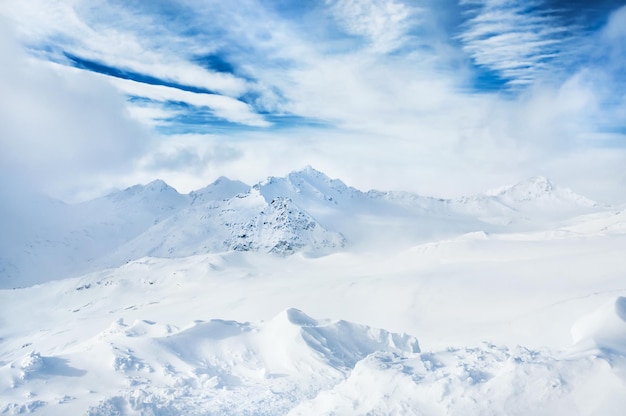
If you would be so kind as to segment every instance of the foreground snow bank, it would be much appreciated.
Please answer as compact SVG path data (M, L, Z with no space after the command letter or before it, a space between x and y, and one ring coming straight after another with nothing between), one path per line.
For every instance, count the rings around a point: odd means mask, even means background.
M222 320L197 321L182 329L141 319L129 325L119 318L108 328L60 357L45 357L34 351L0 369L3 395L12 401L0 407L0 413L23 413L43 409L42 413L71 411L74 415L86 411L88 415L162 414L283 414L300 402L312 399L321 391L329 389L346 379L357 363L374 353L390 354L397 357L409 357L419 353L418 341L414 337L343 321L318 321L295 309L287 309L269 321L256 324Z
M368 256L342 254L318 258L298 255L283 258L250 252L233 252L176 259L141 258L114 269L17 290L0 291L0 414L70 415L307 415L353 414L486 415L622 415L626 402L624 250L626 235L619 233L580 235L572 232L503 234L477 234L421 245L401 254ZM331 317L335 320L317 320L302 312ZM575 345L569 349L572 325Z
M290 415L372 414L437 415L459 414L472 415L497 414L522 415L618 415L626 404L626 388L616 369L614 363L599 355L580 351L566 356L547 350L532 350L520 347L510 348L487 343L475 348L451 348L435 352L421 352L416 338L345 321L317 320L292 307L265 322L255 323L222 320L196 321L182 329L152 321L138 320L131 324L119 319L91 339L67 349L58 356L44 356L36 350L0 367L0 391L6 402L0 406L1 414L86 414L92 416L129 415L219 415L223 414ZM623 313L624 297L615 302ZM596 320L588 327L599 328Z

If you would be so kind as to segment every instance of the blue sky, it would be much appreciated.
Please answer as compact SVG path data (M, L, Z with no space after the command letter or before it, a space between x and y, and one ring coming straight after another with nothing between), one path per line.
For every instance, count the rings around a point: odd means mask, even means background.
M160 177L186 193L222 175L253 182L310 164L359 188L402 189L443 197L467 194L541 174L599 200L626 202L626 136L626 8L622 1L488 0L313 0L237 1L5 0L0 7L0 25L4 39L0 48L7 66L0 71L3 93L1 131L4 169L62 198L76 199Z

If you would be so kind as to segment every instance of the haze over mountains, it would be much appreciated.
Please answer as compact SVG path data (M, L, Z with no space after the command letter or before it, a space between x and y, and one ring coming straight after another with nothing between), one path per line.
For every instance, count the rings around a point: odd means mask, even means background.
M203 188L188 194L181 194L161 180L128 188L88 202L70 205L38 196L20 204L5 204L3 218L9 230L0 237L0 288L24 286L116 266L146 256L177 258L193 255L229 251L255 251L286 255L301 252L311 256L319 256L341 251L393 251L426 241L474 232L530 231L579 215L604 211L609 208L553 184L546 178L538 177L485 194L446 200L404 192L360 191L309 167L280 178L273 177L252 186L223 177Z

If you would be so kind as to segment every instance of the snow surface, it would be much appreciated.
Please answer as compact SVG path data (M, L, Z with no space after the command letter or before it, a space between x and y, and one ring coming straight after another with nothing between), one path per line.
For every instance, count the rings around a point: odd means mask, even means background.
M626 406L626 221L622 210L601 206L540 179L485 195L456 200L441 200L400 192L360 192L307 167L284 178L273 178L251 187L223 178L203 190L182 196L161 181L131 188L76 207L38 198L38 209L11 213L24 221L7 223L13 242L30 242L36 248L23 257L3 239L3 286L0 297L0 414L71 415L459 415L622 415ZM34 262L29 271L45 271L71 254L65 269L35 277L14 272L24 258ZM382 231L405 226L405 239L391 248L393 231L387 237ZM54 211L39 222L27 222L44 207ZM85 254L92 255L92 271L83 275ZM65 223L47 222L72 212ZM50 230L37 228L42 223L52 224Z

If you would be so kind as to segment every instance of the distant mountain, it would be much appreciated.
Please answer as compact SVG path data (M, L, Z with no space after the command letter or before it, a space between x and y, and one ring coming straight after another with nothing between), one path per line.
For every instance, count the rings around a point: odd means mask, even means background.
M594 207L598 205L596 202L575 193L572 190L555 186L549 179L541 176L535 176L525 181L485 193L489 196L492 196L510 204L521 204L545 202L557 203L560 207L568 204L572 206L585 207Z
M489 191L482 195L460 198L452 202L452 211L461 212L475 216L488 223L524 226L533 225L539 225L593 212L599 209L608 208L578 194L569 189L556 186L547 178L540 176L535 176L525 181L512 185Z
M231 180L222 176L206 187L192 192L188 195L191 199L191 205L200 205L211 201L215 201L231 199L238 194L245 193L249 190L250 186L238 180Z
M82 204L68 205L41 197L0 207L5 233L0 240L0 287L21 286L115 266L144 256L177 257L230 250L267 252L282 255L302 252L318 256L341 250L393 250L429 240L478 231L493 232L536 229L579 215L602 211L606 208L565 188L557 187L546 178L538 177L484 194L450 200L427 197L407 192L359 191L308 166L283 177L273 177L252 186L222 176L206 187L184 196L159 179L146 185L137 185Z
M179 211L165 220L150 227L142 234L116 249L112 255L105 257L107 264L115 264L145 256L168 257L179 257L206 253L232 250L239 251L262 251L285 255L298 251L321 252L325 253L345 246L345 239L341 234L324 229L316 220L302 210L289 199L277 197L268 204L255 187L250 189L245 193L240 193L229 199L217 201L209 200L203 204L195 204Z

